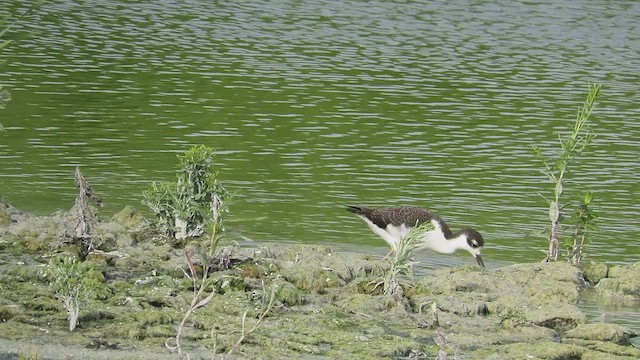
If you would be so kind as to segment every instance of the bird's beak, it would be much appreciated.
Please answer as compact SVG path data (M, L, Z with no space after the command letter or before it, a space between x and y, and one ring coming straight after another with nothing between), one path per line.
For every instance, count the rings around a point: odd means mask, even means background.
M486 268L482 258L481 255L482 254L476 254L475 257L478 264L480 266L484 268Z

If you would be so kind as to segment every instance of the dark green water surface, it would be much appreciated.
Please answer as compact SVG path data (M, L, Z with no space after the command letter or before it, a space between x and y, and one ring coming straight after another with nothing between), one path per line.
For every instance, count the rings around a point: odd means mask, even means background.
M0 82L10 89L13 99L0 114L6 132L0 135L0 195L20 209L41 214L72 206L76 192L72 177L77 164L106 204L101 213L107 216L130 204L140 208L141 193L153 181L173 179L177 155L196 143L215 147L221 179L236 196L228 219L232 234L260 241L328 243L353 249L385 245L361 221L343 209L346 204L389 206L404 204L429 207L442 215L454 229L472 225L483 233L486 242L485 263L542 260L546 237L536 232L548 228L547 204L537 193L550 197L553 191L530 148L533 143L557 149L557 132L567 133L590 82L604 83L603 94L592 119L597 138L572 169L565 199L574 201L583 190L593 189L601 224L588 249L589 256L614 264L640 261L638 178L640 171L640 3L635 1L507 2L470 1L402 2L378 1L67 1L50 1L18 22L6 36L15 41L0 53L8 60L0 66ZM470 255L442 256L423 255L428 267L472 262ZM0 13L25 10L28 2L9 0Z

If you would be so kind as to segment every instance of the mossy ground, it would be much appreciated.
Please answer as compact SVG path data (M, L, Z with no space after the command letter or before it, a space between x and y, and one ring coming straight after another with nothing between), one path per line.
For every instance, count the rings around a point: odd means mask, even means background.
M190 316L184 332L183 350L195 358L226 354L240 337L243 313L247 313L246 328L255 324L273 285L279 288L276 304L257 330L246 338L231 358L384 359L433 359L442 351L458 358L481 359L631 359L640 357L640 351L627 343L633 332L618 326L587 326L584 315L575 305L585 283L579 270L563 263L514 265L489 271L470 266L444 269L427 276L418 276L415 283L400 300L382 294L376 283L387 268L386 262L357 254L337 253L327 246L269 245L248 247L226 244L231 247L231 268L215 272L207 291L216 291L213 300ZM98 273L104 287L81 306L79 326L72 332L68 332L66 314L40 271L54 254L74 254L73 246L61 241L68 217L62 213L47 217L32 217L5 208L0 237L0 357L18 353L22 349L38 352L45 358L150 359L179 358L165 347L165 342L173 337L193 294L192 281L185 276L184 249L177 249L143 231L145 221L130 208L100 226L102 242L88 258ZM626 297L634 293L624 288Z

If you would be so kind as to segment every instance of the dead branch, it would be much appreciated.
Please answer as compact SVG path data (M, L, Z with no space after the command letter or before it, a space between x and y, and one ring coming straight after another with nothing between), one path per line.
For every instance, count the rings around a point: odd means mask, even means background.
M78 221L75 227L75 234L74 238L78 244L79 248L79 257L83 262L93 246L92 242L94 229L97 223L93 208L89 204L89 199L92 199L98 206L102 206L102 200L95 196L91 187L81 173L79 166L76 166L75 175L75 182L76 186L79 190L79 194L76 198L75 202L75 206L77 213Z

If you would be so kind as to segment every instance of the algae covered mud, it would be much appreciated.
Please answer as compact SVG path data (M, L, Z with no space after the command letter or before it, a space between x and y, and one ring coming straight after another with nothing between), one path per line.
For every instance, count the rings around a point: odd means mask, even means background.
M586 316L576 305L583 289L589 288L600 297L637 304L640 300L640 264L610 267L594 263L583 271L564 263L517 264L487 271L471 266L443 269L416 279L400 299L383 295L378 282L388 266L386 262L361 254L337 253L327 246L277 245L249 246L227 243L223 250L229 254L227 268L214 273L214 281L208 291L216 292L211 301L195 311L186 324L183 335L183 352L194 358L224 358L242 336L246 336L228 358L384 359L633 359L640 357L640 350L632 344L636 335L632 330L613 322L587 322ZM77 249L63 241L65 232L75 225L74 217L66 211L40 218L21 212L6 204L0 204L0 359L16 359L18 355L54 359L174 359L180 357L167 349L193 295L193 283L186 275L185 251L150 235L145 220L131 208L126 208L111 219L97 225L95 247L86 260L101 284L101 289L81 304L79 325L73 332L68 331L66 312L42 272L52 256L73 255ZM247 333L257 322L270 294L276 294L273 308L253 332Z

